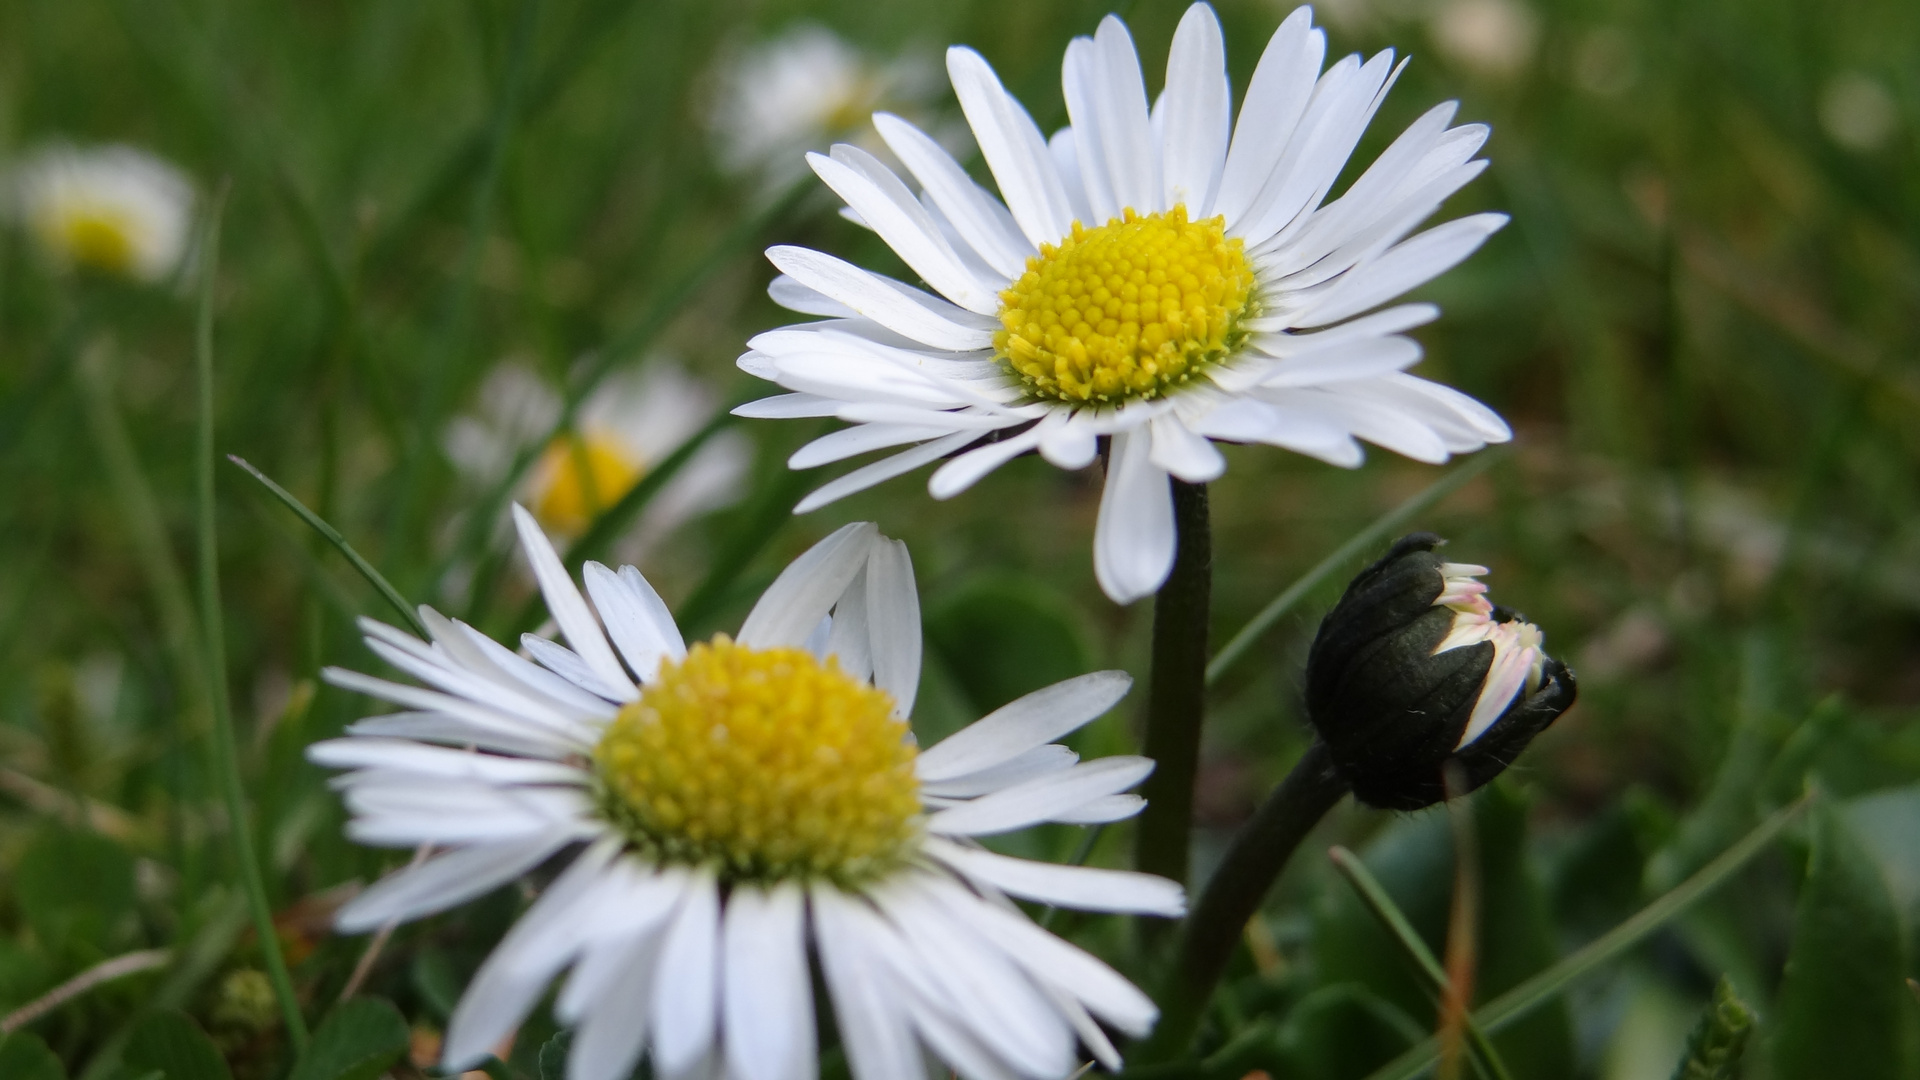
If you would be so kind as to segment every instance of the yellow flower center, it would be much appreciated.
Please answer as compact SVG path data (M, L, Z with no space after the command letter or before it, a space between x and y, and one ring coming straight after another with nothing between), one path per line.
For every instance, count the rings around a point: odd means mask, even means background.
M588 528L601 512L624 496L644 475L647 468L618 441L604 434L566 434L554 439L543 452L534 472L538 489L532 501L534 514L550 530L565 534L578 534Z
M731 879L825 878L845 884L868 879L900 863L918 834L921 811L914 768L917 750L889 695L796 648L750 649L721 635L692 647L682 662L665 661L638 701L623 708L606 729L594 753L602 809L638 846L662 861L711 865Z
M1028 259L1026 272L1001 294L1003 306L994 343L999 358L1035 398L1078 404L1110 404L1159 396L1230 353L1245 336L1240 326L1255 305L1255 274L1240 239L1225 237L1223 216L1190 223L1183 205L1143 216L1128 208L1123 217L1091 229L1076 221L1068 238Z
M73 207L51 215L40 227L49 245L75 264L87 265L116 274L129 274L134 270L135 252L131 226L124 216L102 208Z

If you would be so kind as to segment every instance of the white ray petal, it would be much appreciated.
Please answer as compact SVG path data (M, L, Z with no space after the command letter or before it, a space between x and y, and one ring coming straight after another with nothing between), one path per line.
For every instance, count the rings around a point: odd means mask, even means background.
M1186 914L1186 897L1181 885L1171 880L1137 872L1057 865L1001 855L934 837L926 840L926 852L972 880L1019 898L1078 910L1146 914L1178 919Z
M927 1072L908 1023L908 1013L883 964L871 956L858 924L844 909L859 903L829 884L814 884L810 891L814 929L822 973L833 1000L834 1009L854 1080L910 1080Z
M1176 30L1169 55L1164 97L1165 123L1163 168L1165 188L1164 206L1186 205L1190 220L1209 218L1225 160L1229 136L1230 92L1226 70L1225 48L1218 20L1209 6L1197 3L1189 7Z
M740 1080L812 1080L816 1073L814 1018L807 962L804 894L797 884L785 883L768 890L741 884L732 889L725 906L722 948L723 1035L730 1073Z
M830 156L809 153L808 162L824 182L850 204L918 276L959 307L989 317L999 309L996 287L975 275L945 238L937 222L892 171L857 146L835 145Z
M904 543L874 533L866 569L864 586L874 685L894 698L894 716L910 717L920 679L922 660L922 631L919 602L911 560Z
M1095 573L1103 591L1117 603L1130 603L1157 590L1172 570L1176 542L1170 483L1167 473L1150 461L1151 440L1144 431L1114 435L1110 464L1096 523L1095 546Z
M647 1025L650 1029L653 1060L659 1073L671 1076L687 1073L714 1050L719 1015L720 965L718 885L709 869L694 872L679 908L665 931Z
M844 526L813 546L785 569L763 594L742 625L737 641L755 649L801 646L820 621L838 601L855 575L864 570L877 529L872 523L860 522Z
M1125 671L1099 671L1069 679L1018 698L920 753L916 762L916 774L925 783L953 781L1004 765L1081 727L1107 712L1125 696L1133 682Z
M368 932L392 921L415 919L440 912L484 894L524 874L577 838L573 829L553 829L509 841L458 848L388 875L349 901L335 916L335 927L340 933L353 934Z
M1169 413L1155 418L1150 424L1151 440L1150 462L1155 466L1188 483L1206 483L1224 474L1226 467L1225 459L1209 440L1193 431L1176 415Z
M1027 112L1007 94L989 64L974 50L958 46L948 49L947 64L952 85L980 149L1013 216L1030 243L1036 246L1057 242L1067 234L1073 218L1061 180L1054 169L1043 138Z
M805 513L910 471L959 450L979 437L979 432L968 430L943 437L847 473L813 491L796 506L795 514Z
M942 212L983 261L1009 280L1022 273L1027 258L1036 253L1003 205L971 179L946 150L918 128L896 116L883 112L874 115L874 123L887 145L913 173Z
M1326 45L1324 34L1311 26L1311 9L1302 5L1285 19L1269 41L1249 85L1226 160L1214 211L1225 215L1230 230L1237 226L1273 173L1293 137L1309 101L1324 60Z
M992 329L961 322L935 304L936 299L833 256L793 245L768 248L767 257L774 265L799 282L884 327L935 348L959 351L991 347Z
M516 503L512 511L523 549L534 572L550 612L571 646L594 673L616 692L614 700L631 701L638 696L603 632L545 535L529 512Z
M1151 759L1129 756L1115 756L1082 763L1060 773L1042 776L929 815L925 828L932 834L955 836L995 835L1047 821L1093 800L1119 793L1140 783L1155 767Z

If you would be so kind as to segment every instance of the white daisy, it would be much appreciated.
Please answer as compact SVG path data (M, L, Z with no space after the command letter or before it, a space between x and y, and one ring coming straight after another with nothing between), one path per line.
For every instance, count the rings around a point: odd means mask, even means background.
M1362 315L1459 263L1507 219L1482 213L1407 235L1487 164L1472 158L1490 133L1484 125L1449 126L1456 104L1440 104L1416 122L1334 201L1325 199L1399 69L1391 53L1347 57L1320 73L1326 42L1301 7L1273 35L1234 126L1221 32L1211 9L1196 3L1181 22L1172 45L1165 91L1150 109L1133 43L1113 16L1067 48L1063 80L1071 125L1047 140L978 54L958 46L947 53L952 84L1005 203L974 182L934 141L900 118L876 113L878 132L923 190L917 194L869 154L847 145L808 158L818 174L938 295L812 250L776 246L768 256L783 272L769 292L787 308L828 318L756 336L739 366L795 392L736 410L752 417L835 416L858 424L801 448L789 464L810 467L890 446L919 445L830 482L800 504L806 510L947 456L928 486L936 499L953 496L1008 459L1032 449L1063 468L1087 467L1112 440L1094 547L1097 576L1108 595L1124 603L1155 591L1171 569L1175 545L1169 476L1197 484L1219 477L1226 463L1210 440L1270 443L1349 467L1361 461L1360 438L1428 463L1510 438L1509 427L1481 403L1405 372L1422 352L1403 332L1438 316L1432 304L1408 304Z
M559 535L577 536L712 417L720 404L711 389L668 360L651 360L640 371L611 377L582 404L573 431L551 441L529 471L519 493L545 528ZM482 384L476 411L450 423L444 442L449 458L477 483L497 481L522 449L551 433L562 412L561 398L546 382L527 368L510 363L499 366ZM741 496L752 453L741 433L728 431L713 437L653 499L621 551L622 557L637 558L673 528L695 516L733 503Z
M571 968L554 1008L575 1031L568 1068L571 1080L614 1080L650 1051L655 1076L812 1080L817 1059L809 954L816 956L854 1077L865 1080L926 1076L926 1053L968 1078L1059 1077L1073 1071L1076 1042L1111 1068L1120 1061L1102 1025L1139 1036L1157 1016L1152 1001L1102 962L1037 927L1008 897L1097 911L1180 916L1185 899L1177 883L1137 873L1039 863L988 852L974 839L1046 822L1092 823L1126 819L1143 804L1127 792L1152 770L1150 760L1123 756L1082 763L1056 740L1110 709L1130 686L1124 672L1091 673L1023 697L927 750L918 750L907 726L922 663L917 594L906 548L863 522L840 529L795 561L767 590L734 638L687 645L658 596L638 571L585 564L583 598L529 512L515 507L520 540L568 647L528 634L523 656L423 607L434 642L365 620L368 646L426 687L329 668L328 680L410 710L364 720L308 752L318 764L353 770L335 780L353 815L348 834L366 844L404 848L429 843L441 854L380 881L341 910L339 927L353 932L441 911L501 885L576 844L584 844L473 977L451 1021L443 1056L447 1068L469 1067L517 1026L557 976Z
M799 154L858 133L874 109L887 105L897 108L924 98L934 83L926 66L907 55L883 64L818 24L802 23L778 37L735 52L724 59L716 76L717 85L709 120L721 166L734 174L760 174L776 184L799 177Z
M57 267L87 266L143 281L157 281L172 273L187 249L187 237L193 209L193 186L181 171L145 151L128 146L80 147L57 143L32 154L11 170L7 181L14 215L46 256Z

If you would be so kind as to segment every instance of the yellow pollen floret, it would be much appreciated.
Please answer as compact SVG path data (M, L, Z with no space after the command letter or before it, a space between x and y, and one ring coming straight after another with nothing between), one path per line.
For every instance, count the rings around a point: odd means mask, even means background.
M1240 325L1254 305L1255 275L1240 238L1226 238L1223 216L1190 223L1183 205L1168 212L1142 215L1128 208L1123 217L1090 229L1076 221L1069 236L1028 259L1026 272L1001 294L1003 306L994 342L997 356L1036 398L1079 404L1110 404L1159 396L1230 353L1245 335Z
M49 247L59 252L72 263L90 266L116 274L128 274L134 270L135 254L132 223L111 209L68 206L48 213L38 226Z
M554 439L545 449L533 473L537 489L532 500L534 514L549 530L567 535L582 533L601 512L624 496L645 475L646 467L613 438L600 433L562 435Z
M665 661L638 701L623 708L607 728L593 754L603 810L639 847L663 861L715 866L728 879L824 878L845 884L866 880L899 864L918 835L921 811L914 768L917 750L889 695L842 672L833 657L822 663L801 649L750 649L721 635L692 647L682 662Z

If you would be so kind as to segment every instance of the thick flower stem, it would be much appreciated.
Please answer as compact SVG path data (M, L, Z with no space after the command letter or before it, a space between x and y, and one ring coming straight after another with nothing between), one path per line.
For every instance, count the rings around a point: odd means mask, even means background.
M1172 571L1156 596L1144 754L1157 762L1155 770L1140 790L1148 804L1139 821L1136 862L1138 869L1185 883L1187 879L1193 796L1203 723L1211 580L1211 538L1206 486L1171 480L1178 550Z
M1320 820L1347 794L1349 785L1335 770L1326 746L1316 740L1237 836L1188 917L1175 963L1160 997L1162 1015L1151 1038L1132 1058L1137 1065L1173 1059L1186 1050L1247 925L1297 847Z

